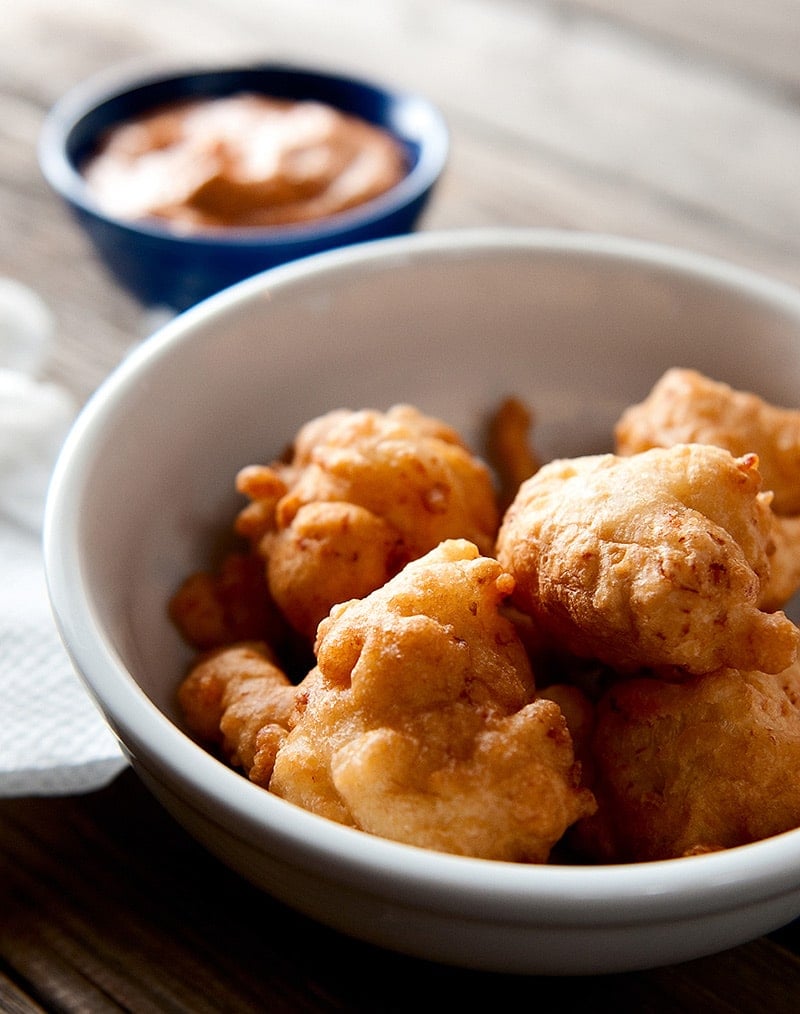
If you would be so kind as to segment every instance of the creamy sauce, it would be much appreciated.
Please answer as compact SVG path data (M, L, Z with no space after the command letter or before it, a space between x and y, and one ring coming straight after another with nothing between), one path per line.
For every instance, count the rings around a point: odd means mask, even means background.
M288 101L247 93L219 99L190 101L168 106L114 128L82 170L87 183L105 213L128 220L159 219L180 231L193 232L203 229L265 227L318 220L363 203L393 187L408 171L401 145L385 131L322 103Z

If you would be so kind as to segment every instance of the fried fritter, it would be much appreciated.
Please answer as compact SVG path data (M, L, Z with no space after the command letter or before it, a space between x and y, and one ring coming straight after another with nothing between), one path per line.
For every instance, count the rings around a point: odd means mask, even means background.
M169 602L169 616L187 642L198 649L207 650L246 640L266 640L274 643L282 638L281 619L268 594L262 560L253 553L232 552L226 555L215 572L198 572L186 578Z
M800 514L800 411L775 407L754 394L735 390L726 384L711 380L695 370L674 368L664 374L644 401L627 409L616 424L615 433L617 454L629 455L654 447L665 447L680 443L707 443L727 449L735 456L757 453L765 490L772 490L774 494L773 509L779 514Z
M253 501L238 516L236 528L264 559L270 593L293 627L313 641L318 623L336 603L365 596L399 571L405 563L426 553L444 539L463 538L475 543L484 552L491 552L500 516L490 473L485 464L470 451L453 429L410 406L398 405L387 411L335 411L302 427L289 460L266 466L250 466L239 474L236 487Z
M271 650L266 644L257 642L237 645L211 651L200 658L179 687L178 698L188 729L209 746L217 747L231 765L242 769L252 781L264 787L268 786L278 748L286 735L299 688L291 683L279 667Z
M619 681L600 699L594 718L591 784L598 801L597 813L579 822L570 832L570 841L586 859L603 862L659 860L742 845L800 826L800 782L794 775L800 765L800 663L777 675L726 669L678 684L645 677Z
M800 590L800 515L789 517L776 515L773 519L771 534L770 572L768 581L762 589L759 606L764 610L773 611L781 608Z
M513 601L563 650L583 658L595 658L618 670L680 666L688 674L703 674L726 666L778 673L797 659L800 631L781 613L763 613L757 604L769 576L767 553L772 519L768 494L763 494L755 454L736 459L727 451L707 445L694 444L652 449L630 457L603 455L553 461L524 483L504 519L497 542L497 558L517 581Z
M622 455L630 455L655 446L667 447L674 443L699 442L722 447L737 455L757 453L764 489L773 491L772 509L776 515L774 527L774 546L770 552L770 578L760 604L764 610L779 609L800 587L800 519L790 516L800 514L800 412L772 406L754 394L735 390L728 385L714 381L693 370L674 368L665 373L642 403L628 408L621 416L615 428L617 452Z
M487 458L499 476L500 488L500 501L504 509L512 501L520 484L535 473L542 464L530 441L530 432L533 422L533 413L523 401L512 395L503 400L489 418L487 430Z
M575 756L581 765L582 779L585 785L590 785L592 781L593 760L591 750L591 742L595 720L595 708L593 703L584 691L576 685L564 682L549 685L538 693L539 698L550 700L556 703L564 717L572 740Z
M314 812L383 837L441 851L492 859L543 862L569 825L594 809L592 795L580 786L569 733L556 703L537 699L529 661L512 625L499 611L514 583L495 560L481 555L474 543L451 539L405 567L399 575L366 598L337 605L320 625L316 646L318 666L306 680L291 732L278 750L270 790Z

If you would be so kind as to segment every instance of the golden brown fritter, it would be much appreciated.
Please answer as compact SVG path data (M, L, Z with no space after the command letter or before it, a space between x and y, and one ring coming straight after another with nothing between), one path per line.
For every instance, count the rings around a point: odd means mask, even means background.
M790 517L774 515L771 533L772 550L769 557L770 567L769 578L761 593L760 608L770 611L780 609L795 595L800 587L800 515Z
M289 461L245 468L239 475L237 487L253 501L239 516L236 531L248 538L265 561L270 592L290 623L312 641L318 624L335 603L365 596L400 570L402 566L449 538L465 538L490 553L500 516L488 467L470 451L453 429L411 407L399 404L388 411L336 411L311 422L300 430Z
M531 444L530 433L533 422L533 412L523 401L513 395L503 399L489 419L487 430L487 459L499 476L500 500L503 509L512 501L521 483L535 473L541 465L538 455Z
M772 518L767 494L760 494L761 481L754 454L736 459L727 450L694 444L652 449L630 457L603 455L550 462L524 483L504 519L497 542L497 558L516 580L514 601L564 651L623 670L678 666L688 674L702 674L726 666L777 673L788 667L797 657L800 632L782 613L763 613L757 605L769 575L767 555Z
M169 602L169 616L187 642L198 649L207 650L245 640L279 640L282 626L279 616L268 595L262 560L255 554L232 552L225 556L217 570L213 572L198 572L187 577Z
M592 782L593 760L591 750L591 742L595 721L595 705L587 694L579 687L571 683L566 682L551 684L538 692L539 698L550 700L557 704L564 717L572 740L575 757L580 763L583 784L589 786Z
M278 666L269 647L262 643L246 643L209 652L199 659L179 688L178 698L188 729L209 746L216 746L231 765L242 769L252 781L264 787L268 785L277 751L286 734L298 692Z
M447 852L494 859L543 862L569 825L593 809L592 795L581 787L567 726L556 703L535 699L533 673L513 626L499 611L514 583L495 560L480 555L474 543L451 539L409 565L386 585L365 598L338 605L320 625L317 641L318 668L307 678L292 730L279 749L270 790L316 813L390 839Z
M664 374L644 401L627 409L620 418L615 429L617 454L629 455L654 447L666 447L680 443L707 443L727 449L735 456L757 453L765 490L773 490L775 497L772 508L779 514L800 514L800 411L772 406L754 394L735 390L726 384L711 380L695 370L672 368Z
M768 611L780 608L800 589L800 518L800 496L800 412L773 406L754 394L735 390L728 385L710 379L695 370L673 368L664 374L644 401L627 409L614 427L618 454L628 455L656 446L667 447L675 443L696 442L712 444L726 449L735 455L757 453L764 489L773 492L772 509L777 516L774 525L774 546L770 551L770 579L761 599L761 607Z
M742 845L800 826L800 781L794 775L800 765L800 663L777 675L726 669L678 684L645 677L619 681L601 698L595 713L592 741L592 786L598 801L597 813L582 821L569 833L572 842L586 859L603 862L659 860Z

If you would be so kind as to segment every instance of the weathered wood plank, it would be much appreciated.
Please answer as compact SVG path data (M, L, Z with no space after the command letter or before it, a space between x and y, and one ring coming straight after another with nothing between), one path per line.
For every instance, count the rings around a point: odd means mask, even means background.
M745 3L738 0L657 0L568 0L560 6L593 12L633 31L640 31L686 53L689 57L718 60L746 74L795 92L800 85L800 68L797 57L800 46L800 8L795 0L771 0L767 3Z

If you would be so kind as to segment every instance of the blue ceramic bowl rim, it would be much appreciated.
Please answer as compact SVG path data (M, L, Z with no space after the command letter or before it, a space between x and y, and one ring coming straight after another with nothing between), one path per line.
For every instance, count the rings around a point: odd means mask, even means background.
M291 63L266 61L237 64L115 68L89 77L66 92L46 113L39 136L38 157L42 174L53 190L76 209L131 233L189 246L258 247L338 236L385 218L423 197L434 186L444 169L449 152L449 130L443 114L435 104L421 94L392 87L359 76ZM281 226L212 229L199 233L185 234L151 221L129 221L107 214L94 199L71 152L72 139L86 121L116 103L126 105L126 97L152 91L160 97L152 104L135 105L127 115L176 99L228 94L245 89L228 85L242 77L301 82L313 85L320 101L326 101L326 88L345 89L393 111L391 121L380 124L403 143L413 142L419 149L418 159L402 180L388 191L360 205L315 222ZM404 133L394 123L403 120L417 129ZM105 120L106 127L127 117L123 116ZM269 87L257 89L269 95Z

